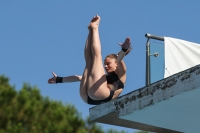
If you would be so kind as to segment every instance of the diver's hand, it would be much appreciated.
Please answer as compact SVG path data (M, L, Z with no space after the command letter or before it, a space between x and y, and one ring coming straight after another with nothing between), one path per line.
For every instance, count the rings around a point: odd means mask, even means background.
M51 84L52 84L56 83L56 79L57 75L52 71L53 77L48 80L48 83Z
M122 43L119 43L119 44L122 48L127 49L126 53L124 54L126 55L130 52L132 48L131 45L130 37L127 37L122 45Z

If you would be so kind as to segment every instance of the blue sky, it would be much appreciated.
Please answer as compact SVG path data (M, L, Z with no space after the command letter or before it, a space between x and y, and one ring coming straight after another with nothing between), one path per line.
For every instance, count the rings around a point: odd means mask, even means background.
M86 38L88 33L87 26L94 15L98 14L101 18L100 27L100 35L102 47L102 53L103 59L107 54L119 52L120 48L118 43L123 42L126 37L131 37L133 51L124 59L127 66L127 80L125 88L122 95L145 86L145 55L146 39L144 35L148 33L160 36L165 36L177 38L200 43L199 30L200 32L200 22L199 9L200 1L196 0L190 1L186 0L178 1L149 1L141 0L135 1L131 0L123 1L80 1L76 0L70 1L63 0L55 1L24 0L12 1L0 0L0 55L1 59L0 68L0 75L4 74L10 78L10 82L18 90L22 87L23 83L28 83L33 86L37 86L40 90L43 96L48 96L50 99L72 104L81 112L84 119L89 115L89 110L92 106L85 104L81 99L79 93L79 83L71 83L51 85L46 82L52 76L51 71L54 71L57 75L62 76L72 75L76 74L81 75L85 65L83 53ZM133 129L123 128L104 124L100 124L104 129L115 128L118 130L124 130L128 132L133 132Z

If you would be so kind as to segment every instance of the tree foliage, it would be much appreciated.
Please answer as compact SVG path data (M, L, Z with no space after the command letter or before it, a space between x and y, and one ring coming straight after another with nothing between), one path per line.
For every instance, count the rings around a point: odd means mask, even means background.
M14 87L9 84L9 79L4 76L0 76L0 132L3 133L106 133L101 128L94 123L89 121L89 117L85 120L82 119L80 114L74 106L69 104L64 105L60 102L51 100L47 97L42 97L38 88L36 87L32 87L25 83L20 91L16 91ZM124 133L123 131L119 132L111 129L106 132L109 133Z

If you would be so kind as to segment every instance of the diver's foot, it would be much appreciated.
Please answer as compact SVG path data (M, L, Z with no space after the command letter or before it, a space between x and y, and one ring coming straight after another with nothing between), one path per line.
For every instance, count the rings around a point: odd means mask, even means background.
M100 20L100 16L97 15L93 17L88 27L89 30L89 28L93 29L97 29L99 26Z

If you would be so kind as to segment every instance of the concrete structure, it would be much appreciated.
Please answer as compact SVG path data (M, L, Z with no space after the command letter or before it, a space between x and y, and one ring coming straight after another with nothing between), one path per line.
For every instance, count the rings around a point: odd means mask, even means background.
M200 132L200 125L199 127L200 119L200 65L198 65L182 72L176 74L172 76L154 83L129 93L109 102L90 108L90 117L91 121L108 124L131 128L148 131L154 132L165 133L176 133L181 132L192 133L196 133Z

